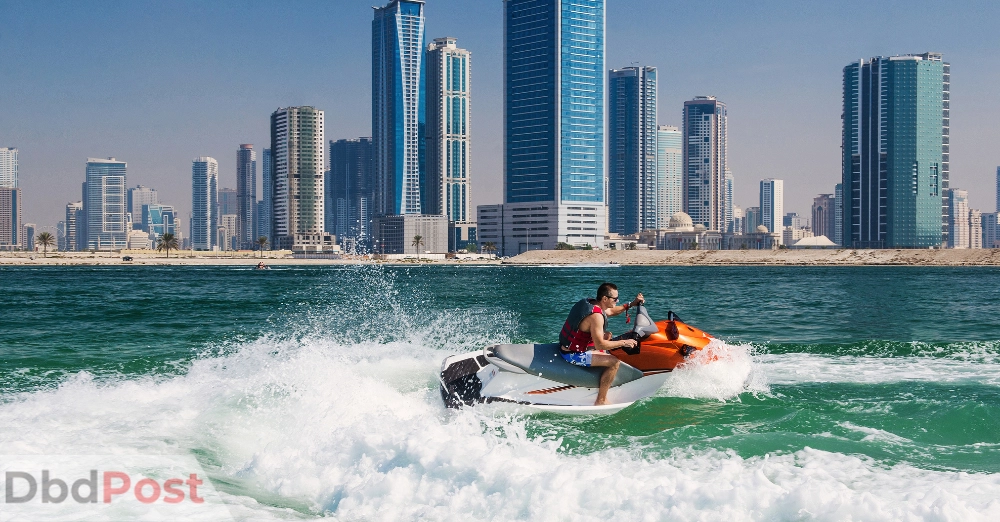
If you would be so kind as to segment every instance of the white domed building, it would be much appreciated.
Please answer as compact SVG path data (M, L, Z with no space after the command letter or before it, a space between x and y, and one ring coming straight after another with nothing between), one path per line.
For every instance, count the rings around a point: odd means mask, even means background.
M664 250L718 250L722 248L722 234L717 231L708 230L703 223L694 224L691 217L687 213L678 212L669 217L668 228L644 231L640 235L640 241L649 245L653 248Z

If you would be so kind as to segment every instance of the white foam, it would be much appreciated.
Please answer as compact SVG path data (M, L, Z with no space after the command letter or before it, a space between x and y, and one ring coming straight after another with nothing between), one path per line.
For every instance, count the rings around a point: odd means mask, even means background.
M659 393L662 396L715 399L721 401L737 399L743 392L758 393L768 393L769 389L765 375L755 361L754 349L750 344L732 345L718 339L713 339L705 349L696 352L686 361L676 367Z
M1000 513L1000 476L922 470L906 465L886 467L870 459L809 449L761 458L743 458L729 451L677 450L664 456L645 455L642 448L605 450L573 455L560 449L560 439L529 437L531 418L497 416L491 408L448 411L441 406L434 377L444 354L419 342L340 344L318 336L293 340L260 339L224 355L197 359L182 376L102 380L81 372L55 390L21 394L0 405L0 444L7 453L164 454L195 452L211 476L229 483L217 486L237 519L266 520L330 514L342 520L781 520L992 520ZM729 399L755 381L751 353L739 347L721 347L730 352L711 365L689 365L674 375L688 394L703 379L712 381L693 396Z
M1000 386L1000 364L986 363L977 359L926 357L867 357L819 355L803 353L759 354L756 359L770 384L785 385L804 383L852 383L871 384L910 381L949 383L959 383L964 382Z

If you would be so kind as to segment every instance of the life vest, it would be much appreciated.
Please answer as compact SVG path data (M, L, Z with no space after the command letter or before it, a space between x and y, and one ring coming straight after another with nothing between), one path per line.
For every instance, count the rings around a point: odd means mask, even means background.
M560 345L565 351L576 352L585 352L589 348L594 346L593 339L590 333L579 330L581 322L592 314L601 314L606 324L607 322L607 315L600 307L592 303L590 299L585 298L575 304L571 310L567 319L560 333Z

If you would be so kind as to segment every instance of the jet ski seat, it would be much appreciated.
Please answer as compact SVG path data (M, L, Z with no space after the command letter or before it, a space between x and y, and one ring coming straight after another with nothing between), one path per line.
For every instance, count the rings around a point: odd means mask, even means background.
M562 358L559 343L549 343L547 344L503 344L493 345L485 349L487 357L496 357L529 373L554 381L579 387L598 388L601 374L605 371L603 367L583 367L571 364ZM612 387L643 378L643 372L623 362L621 362Z

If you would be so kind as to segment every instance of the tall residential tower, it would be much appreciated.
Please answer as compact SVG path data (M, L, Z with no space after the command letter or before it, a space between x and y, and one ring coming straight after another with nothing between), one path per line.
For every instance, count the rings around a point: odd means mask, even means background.
M253 249L256 240L254 236L255 226L255 217L254 212L255 208L257 188L256 183L256 152L251 144L241 144L237 152L237 211L236 234L238 247L245 249Z
M333 248L333 238L325 232L324 191L325 156L324 121L324 112L308 106L277 109L271 116L271 145L274 183L273 204L273 231L271 241L276 248L304 252L323 252Z
M427 127L426 137L427 185L423 214L445 214L449 224L449 250L454 251L465 247L467 243L475 241L475 210L471 204L470 168L471 160L471 52L458 47L456 38L436 38L428 47L426 59L427 85L426 105Z
M700 96L684 103L683 119L684 173L684 211L689 214L694 224L702 224L709 230L726 231L729 212L726 193L727 155L727 118L726 105L712 96Z
M623 234L636 234L641 231L657 228L658 217L657 162L657 72L655 67L629 67L609 72L608 97L608 232Z
M126 227L127 208L126 185L126 177L127 163L113 158L104 159L89 158L86 165L86 179L83 192L83 213L85 218L86 248L93 250L111 250L125 248L127 244L128 231Z
M780 234L783 230L784 211L783 202L783 180L777 179L769 178L760 181L759 205L760 219L760 224L766 227L768 232Z
M607 223L605 195L605 9L603 0L504 0L504 242L504 256L532 249L552 249L560 242L602 247Z
M192 167L192 210L190 228L191 226L191 245L193 250L212 250L217 244L217 229L219 224L218 189L218 162L212 157L200 157L193 160Z
M844 246L859 248L928 248L947 244L949 207L946 191L949 187L950 67L938 52L918 55L877 57L850 64L843 71L843 136L842 180L844 188Z
M683 178L682 174L683 160L682 134L677 127L669 126L659 126L657 132L657 157L656 161L657 175L657 205L658 213L657 228L668 228L670 219L675 213L683 211Z
M373 203L375 199L373 179L373 154L372 139L367 137L353 139L344 139L329 142L329 169L326 174L326 186L325 223L326 231L335 235L338 241L346 251L353 253L363 253L371 250L371 227Z
M427 190L425 162L425 93L424 0L393 0L384 7L375 7L372 25L372 124L375 169L377 185L377 213L382 215L421 214Z

